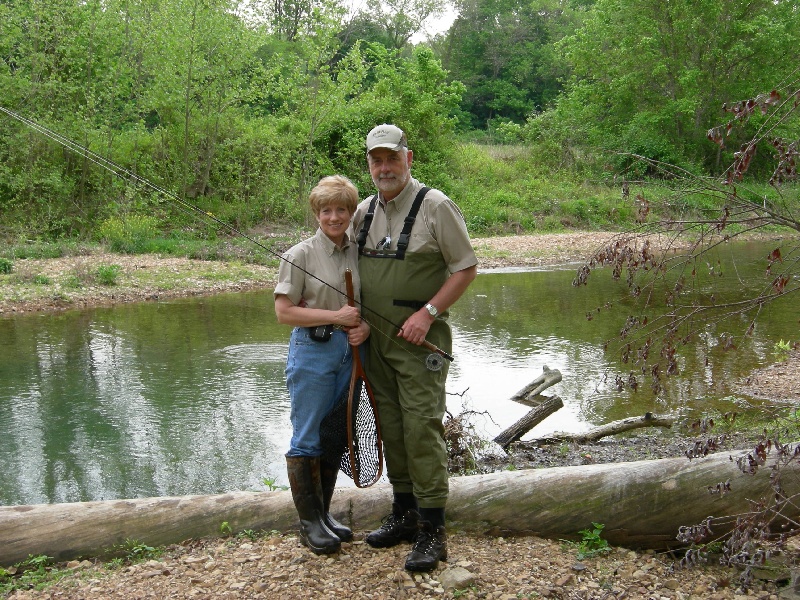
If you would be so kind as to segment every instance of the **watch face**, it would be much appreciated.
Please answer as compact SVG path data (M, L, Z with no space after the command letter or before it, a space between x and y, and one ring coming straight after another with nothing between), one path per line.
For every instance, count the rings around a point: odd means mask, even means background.
M436 317L438 314L438 309L432 305L427 303L425 307L431 316Z

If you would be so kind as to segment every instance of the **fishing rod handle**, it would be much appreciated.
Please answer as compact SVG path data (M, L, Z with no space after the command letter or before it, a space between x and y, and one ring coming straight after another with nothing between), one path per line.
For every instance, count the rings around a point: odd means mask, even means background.
M422 345L426 348L442 356L451 362L454 361L454 357L438 347L431 343L426 340L423 340Z

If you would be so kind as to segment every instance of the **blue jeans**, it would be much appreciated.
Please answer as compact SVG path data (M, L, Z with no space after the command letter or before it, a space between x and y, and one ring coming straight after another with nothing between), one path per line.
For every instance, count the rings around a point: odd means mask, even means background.
M286 368L285 372L291 403L291 411L290 415L293 431L289 450L285 456L319 456L323 453L320 438L320 423L335 405L337 401L348 389L352 365L352 355L346 332L335 329L329 342L319 342L310 338L308 327L295 327L291 334Z

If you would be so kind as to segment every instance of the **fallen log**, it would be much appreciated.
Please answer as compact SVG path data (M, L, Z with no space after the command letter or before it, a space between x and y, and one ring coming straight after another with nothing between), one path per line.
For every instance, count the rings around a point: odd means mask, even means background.
M623 419L602 425L582 433L555 432L546 436L525 441L527 444L540 446L564 443L572 443L581 444L594 442L604 437L635 429L647 427L655 427L670 428L674 422L673 417L651 413L647 413L643 416Z
M532 535L555 539L580 539L578 532L596 522L604 524L603 537L613 545L662 549L676 546L678 527L697 524L710 515L725 516L751 511L751 500L775 495L770 485L771 459L752 476L741 473L727 451L691 461L685 458L512 471L452 478L448 512L449 527L463 531L499 535ZM99 555L130 540L155 546L177 543L193 538L223 535L223 522L227 531L290 531L297 527L297 516L289 491L269 492L238 492L216 495L154 498L60 504L0 507L0 565L10 565L31 556L46 555L58 561ZM337 488L331 505L334 516L358 532L376 527L391 505L390 485L379 484L367 489ZM800 467L793 463L782 482L788 497L800 493ZM788 518L800 518L798 504L789 502L783 507ZM725 494L710 494L707 489L729 480ZM715 535L720 535L735 519L728 519L715 526Z
M560 371L556 369L551 369L547 366L543 364L543 373L519 391L510 397L510 400L532 407L538 406L542 400L539 396L544 390L562 381L562 375Z
M510 444L518 440L539 423L558 410L563 407L563 402L558 396L550 397L540 394L544 390L562 381L561 372L543 365L543 373L510 398L513 401L532 407L531 411L498 435L493 440L506 450Z
M503 431L494 438L494 441L506 450L510 444L517 441L539 423L558 410L563 407L563 401L557 396L549 397L539 396L540 400L539 404L532 409L514 424Z

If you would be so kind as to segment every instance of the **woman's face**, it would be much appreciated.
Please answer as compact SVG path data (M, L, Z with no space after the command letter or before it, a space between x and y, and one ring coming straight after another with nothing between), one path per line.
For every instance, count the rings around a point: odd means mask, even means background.
M321 208L317 218L320 227L323 233L339 246L343 241L352 217L352 213L345 207L340 205L328 205Z

